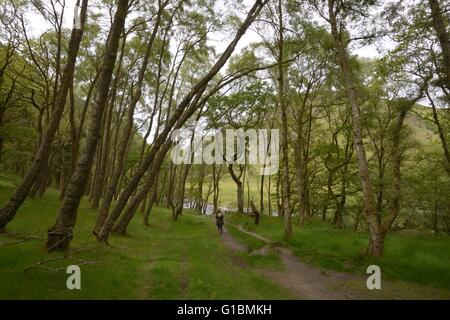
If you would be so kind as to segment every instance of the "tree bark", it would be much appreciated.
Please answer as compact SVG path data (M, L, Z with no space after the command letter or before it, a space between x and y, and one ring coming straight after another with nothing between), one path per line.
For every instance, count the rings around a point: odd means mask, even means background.
M111 90L109 106L107 110L107 116L104 137L103 150L100 162L100 167L96 185L93 191L92 204L92 208L98 208L101 199L106 192L107 188L107 180L106 174L108 165L110 158L110 150L112 131L111 132L112 117L116 100L118 86L122 70L122 65L126 46L127 34L123 31L123 36L118 63ZM122 156L120 153L118 157ZM115 163L111 164L115 166Z
M290 189L289 168L288 145L288 130L287 109L284 98L284 72L283 68L284 46L284 36L282 0L278 0L279 31L278 50L278 100L281 112L281 157L283 181L283 194L282 201L284 220L285 236L289 238L292 234L291 209L290 204Z
M196 200L195 209L198 213L202 213L203 203L203 187L205 175L205 165L202 164L200 167L200 175L198 183L197 191L196 196Z
M80 15L80 26L74 25L71 34L66 64L64 68L54 107L49 124L40 143L39 148L35 156L32 164L19 185L7 202L0 210L0 232L4 231L6 226L14 217L17 211L28 195L33 184L43 168L48 161L53 140L58 128L66 103L67 96L73 77L77 55L83 34L84 23L86 19L86 15L88 0L82 0ZM78 9L81 0L77 0L76 7Z
M402 153L400 149L400 144L401 132L403 127L403 123L409 108L406 110L401 110L397 119L396 127L395 127L393 135L393 166L394 188L393 193L389 201L389 215L384 219L383 224L383 232L386 233L388 232L399 213L400 208L401 192L401 173Z
M259 225L260 215L260 213L257 209L255 205L251 199L250 203L250 207L254 216L254 223L255 225Z
M179 185L179 192L178 196L177 203L173 211L173 218L175 222L182 213L184 206L185 186L187 179L191 166L191 164L186 164L185 167L184 171L182 172L182 176L181 181Z
M424 92L426 92L427 82L426 80L420 89L418 96L410 101L405 105L400 104L400 108L396 123L393 131L393 135L392 139L393 143L392 147L393 175L394 190L389 200L389 214L383 219L382 226L382 231L385 235L391 228L400 211L400 203L402 194L401 183L401 167L403 158L403 154L401 148L401 135L404 124L404 121L408 113L420 99L424 96Z
M134 195L118 223L114 227L114 223L120 217L112 214L108 217L103 226L98 240L100 240L106 243L112 229L115 233L125 234L127 227L137 210L140 204L155 187L154 181L158 179L162 163L172 144L171 140L167 140L159 151L155 160L152 164L149 170L147 179L141 190ZM173 209L175 220L182 211L183 207L184 191L184 187L190 167L187 167L183 177L181 193L178 198L181 199L181 207L179 203L175 206L171 197L174 188L172 184L168 189L167 201ZM148 220L148 212L144 218L144 225ZM199 97L192 103L196 104L198 103ZM193 161L194 153L192 153L191 160L191 164ZM201 111L199 115L196 121L200 119ZM194 136L193 134L191 141L192 144ZM176 176L174 172L172 176Z
M155 140L148 154L144 157L142 162L122 192L118 199L116 206L111 213L115 220L120 214L128 200L153 161L155 156L168 137L174 126L181 127L188 118L195 112L199 105L191 102L195 97L200 98L210 81L221 69L228 60L234 51L237 44L249 27L259 14L261 10L268 0L257 0L247 15L247 17L239 28L234 38L207 74L201 80L196 83L185 97L181 101L168 121L165 127Z
M117 8L108 38L103 62L96 95L96 101L92 109L91 119L86 141L86 146L82 155L81 155L74 172L67 187L67 191L57 217L55 225L48 230L46 246L48 251L63 250L67 249L73 236L73 227L75 226L79 204L85 190L98 142L100 139L100 131L103 113L107 101L118 48L120 35L123 29L128 10L128 0L118 0Z
M450 177L450 154L445 133L440 121L435 104L428 92L426 92L426 94L430 103L432 107L433 119L437 127L440 140L443 149L444 157L444 167L449 177Z
M145 55L139 72L138 80L135 87L131 89L132 91L130 105L128 109L126 123L122 135L122 139L119 145L119 148L117 162L114 173L108 185L106 193L99 213L94 231L100 241L102 237L101 233L102 227L107 217L112 200L117 190L117 186L124 169L127 153L128 155L127 148L130 141L130 136L132 132L134 121L134 110L141 97L143 83L153 45L155 39L161 22L161 18L166 2L159 7L154 27L151 35L147 43Z
M169 150L171 145L171 141L167 141L164 146L159 152L156 158L149 171L147 179L140 191L136 193L132 199L130 200L128 205L120 220L113 229L114 224L119 217L111 215L107 218L101 230L99 238L102 241L106 243L108 239L109 235L112 230L117 233L122 234L126 234L126 229L128 225L135 213L140 204L143 200L151 191L155 184L154 182L157 177L159 173L160 167L166 155Z
M359 170L359 176L362 188L365 214L369 228L370 234L368 253L369 255L379 257L383 255L384 249L384 237L381 228L381 224L377 217L375 205L374 193L372 184L370 180L370 173L363 140L360 110L355 90L355 85L347 51L343 41L341 32L338 30L336 18L335 4L334 0L328 0L329 12L329 22L331 26L332 35L335 41L338 53L340 67L344 82L345 91L351 107L353 132L355 148Z
M306 103L303 103L302 109L299 116L297 127L297 135L295 155L296 161L296 179L299 198L300 206L300 225L302 226L306 224L310 217L309 186L308 170L309 152L309 140L311 128L312 117L312 106L308 113L308 126L304 135L303 120L303 114L306 110ZM309 88L306 93L305 100L306 101L309 90Z
M237 205L238 213L242 214L244 209L244 194L243 183L240 179L243 173L241 166L240 167L240 171L239 175L236 175L233 169L233 165L229 163L228 168L228 169L233 181L235 182L237 189Z
M148 223L149 216L151 212L153 205L157 200L157 185L155 185L151 195L150 197L150 201L147 205L147 207L144 213L143 219L143 223L145 226L149 226L149 221ZM158 179L158 177L155 178Z
M441 48L443 58L444 70L446 78L445 81L445 87L450 91L450 38L447 32L446 25L439 2L439 0L428 0L431 11L431 16L433 21L433 25L437 35Z

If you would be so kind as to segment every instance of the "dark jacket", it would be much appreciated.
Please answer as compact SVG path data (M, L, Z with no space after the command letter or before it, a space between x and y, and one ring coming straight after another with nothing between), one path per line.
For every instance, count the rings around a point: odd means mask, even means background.
M220 217L219 214L216 218L216 223L219 227L220 226L224 224L224 218L223 213Z

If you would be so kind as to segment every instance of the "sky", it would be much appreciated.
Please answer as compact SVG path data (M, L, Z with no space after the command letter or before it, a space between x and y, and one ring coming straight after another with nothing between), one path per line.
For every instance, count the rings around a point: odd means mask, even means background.
M217 32L210 34L209 45L214 46L218 55L219 54L224 51L234 34L232 33L225 34ZM381 55L375 45L353 45L351 48L351 52L363 58L375 58ZM261 40L260 36L250 27L241 39L237 46L234 54L238 53L249 44L262 41ZM31 33L36 36L40 34L50 27L45 22L42 17L34 13L29 13L28 17L33 23ZM63 26L66 28L71 28L73 24L74 8L76 0L65 0L66 6ZM230 4L234 0L218 0L216 5L218 10L223 11L227 11L227 3ZM245 10L242 10L239 16L243 19L245 16L246 11L250 9L254 1L255 0L244 0ZM386 41L381 43L384 50L393 47L394 43ZM236 9L232 3L231 8Z
M249 29L238 44L236 50L238 52L252 43L258 42L262 41L260 37L251 27ZM356 48L351 52L363 58L372 58L380 56L375 45L370 46L364 46ZM222 52L226 47L229 41L223 41L224 37L219 34L212 34L210 38L211 38L211 42L216 48L217 52ZM251 7L255 0L242 0L247 9L251 8ZM224 8L224 1L228 0L218 0L217 6L219 10ZM244 16L242 13L242 19Z
M212 33L210 36L209 44L216 48L217 53L223 52L228 44L230 39L222 34L218 33ZM260 36L250 28L245 34L237 45L235 53L237 53L252 43L261 41ZM38 14L30 13L28 17L33 23L33 27L31 31L32 35L38 35L45 31L49 26ZM356 48L351 52L363 58L372 58L377 57L380 55L374 45L369 46L364 46ZM71 28L73 23L74 7L77 0L66 0L66 7L64 15L64 21L63 26L66 28ZM217 7L220 10L226 8L225 2L230 0L218 0ZM244 0L244 4L248 10L253 3L253 0Z

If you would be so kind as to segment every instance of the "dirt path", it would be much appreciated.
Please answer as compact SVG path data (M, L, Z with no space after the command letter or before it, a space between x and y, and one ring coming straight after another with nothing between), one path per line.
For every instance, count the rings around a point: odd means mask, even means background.
M225 226L223 228L223 233L221 236L223 241L227 246L230 249L235 252L245 252L247 251L247 247L243 244L235 240L228 232Z
M429 287L425 287L398 281L395 282L382 280L382 290L368 290L366 286L366 277L362 275L325 270L318 267L311 266L303 262L287 248L277 246L276 251L280 256L284 268L282 270L260 269L255 270L264 275L280 286L287 289L300 299L310 299L321 300L332 299L336 300L355 299L448 299L448 292ZM248 252L247 247L233 238L224 227L224 233L222 237L224 244L231 250L235 252ZM264 242L269 246L274 246L274 243L268 239L258 234L245 230L241 225L233 225L242 232L254 237Z
M292 253L289 249L278 247L277 251L281 258L284 267L283 270L276 270L258 269L257 271L268 277L274 282L287 289L300 299L347 299L351 297L347 294L332 289L332 286L335 275L326 274L315 268L300 262ZM247 252L247 247L236 240L227 232L226 228L224 228L223 241L232 251L239 252ZM271 241L257 234L245 230L240 226L236 226L241 231L263 241L268 245L272 244ZM338 279L342 279L341 274Z

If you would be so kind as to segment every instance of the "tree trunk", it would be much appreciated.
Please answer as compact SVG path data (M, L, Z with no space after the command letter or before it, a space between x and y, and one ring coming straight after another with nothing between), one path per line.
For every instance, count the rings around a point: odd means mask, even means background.
M0 210L0 232L4 229L7 224L13 219L17 211L27 196L31 188L37 177L48 160L50 153L52 143L60 122L66 103L67 96L73 77L76 60L80 43L82 38L84 22L85 23L88 0L83 0L80 13L80 26L74 25L70 38L66 64L64 68L54 107L49 124L40 143L39 148L35 156L32 164L19 185L7 202ZM75 4L78 10L80 0Z
M155 186L153 190L152 194L150 198L150 202L148 204L146 209L144 213L143 222L143 223L145 226L149 226L148 220L154 203L157 201L157 187Z
M425 89L427 85L426 81L420 89L420 94L406 105L401 107L393 133L392 157L393 165L393 179L394 189L389 201L389 213L383 220L382 227L382 231L385 235L391 228L400 211L400 203L402 194L401 187L401 166L403 158L403 154L401 148L401 134L406 116L410 109L423 97L423 92L427 90Z
M164 147L160 151L154 163L150 169L148 175L146 182L138 193L134 195L126 209L121 218L114 228L113 227L119 216L110 215L105 222L101 230L99 237L100 240L106 243L108 239L109 235L112 230L117 233L121 234L125 234L128 225L135 213L140 204L143 200L149 193L155 185L154 181L157 179L161 165L166 155L169 150L171 145L170 141L167 141ZM173 192L173 188L171 191Z
M118 64L112 85L109 106L107 109L107 116L104 137L103 151L101 156L99 173L96 186L93 191L92 206L94 208L98 208L100 201L104 194L105 189L106 173L110 157L110 150L112 131L111 132L112 117L116 100L117 92L120 76L122 70L122 66L125 50L127 36L124 32L123 36Z
M428 92L426 92L427 97L430 102L432 107L433 117L434 123L435 123L437 127L440 140L443 149L444 157L444 167L446 171L450 178L450 152L448 146L446 137L445 132L441 124L434 102Z
M4 139L2 135L0 133L0 163L2 163L3 147Z
M370 178L369 168L363 141L362 132L362 128L360 111L355 90L355 86L352 72L350 68L348 54L342 38L342 34L338 30L333 0L328 0L329 6L329 20L331 27L332 33L338 52L339 61L341 72L344 82L345 91L351 107L353 132L355 148L359 170L359 176L361 183L363 195L364 209L370 233L368 255L379 257L383 255L384 247L384 237L381 229L381 225L376 213L374 194L372 185Z
M446 25L439 2L439 0L428 0L431 11L432 21L433 19L433 25L437 35L441 48L443 58L444 70L446 78L445 81L445 87L450 91L450 40L449 35L447 32Z
M234 51L237 44L251 24L259 14L261 10L268 0L257 0L248 14L246 18L238 30L234 38L213 66L205 76L193 86L189 92L178 105L165 127L155 140L148 154L143 158L142 162L137 169L135 173L131 178L119 197L116 206L111 214L117 219L132 194L136 189L140 181L153 161L156 154L174 128L180 128L185 122L196 110L199 106L198 103L192 103L193 98L199 99L205 90L211 79L218 73Z
M179 191L177 205L174 210L173 213L173 217L176 222L178 218L182 213L184 204L185 189L185 186L187 179L191 166L191 164L187 164L185 169L183 172L181 181L179 185Z
M345 195L341 195L340 199L336 204L336 210L333 219L333 225L337 228L339 229L343 227L343 210L345 206L346 199Z
M101 150L101 153L98 153L98 173L93 186L92 195L92 202L91 204L93 209L97 209L99 205L100 200L103 195L104 185L109 157L109 153L111 136L111 125L113 109L113 101L109 106L106 111L106 120L105 127L103 131L103 139L101 139L103 142ZM115 92L114 92L110 99L114 100Z
M283 15L282 0L278 0L279 29L278 56L278 102L280 107L281 113L281 157L283 181L283 194L282 201L284 220L285 236L289 238L292 234L291 212L290 201L290 189L289 168L288 145L288 127L287 108L285 103L284 82L283 57L284 57L284 38Z
M221 172L220 174L221 169L217 170L217 164L213 163L212 171L213 171L212 175L213 183L213 215L217 215L218 209L218 200L220 192L219 184L220 180Z
M103 62L96 95L96 101L92 109L90 124L86 140L86 146L83 153L80 157L74 172L67 187L67 191L54 226L48 230L48 236L46 246L48 251L63 250L67 249L73 236L73 228L75 225L77 217L77 211L87 183L93 160L99 139L103 113L108 97L113 72L116 59L120 36L123 29L128 10L128 0L118 0L117 8L108 38Z
M124 169L127 153L128 155L127 148L131 140L130 136L132 132L134 121L134 110L141 97L144 78L146 73L148 64L154 41L156 37L161 20L162 13L164 8L164 4L159 8L158 12L152 33L147 43L145 55L139 72L138 80L135 87L132 88L131 100L127 115L127 120L119 147L117 163L114 174L109 183L97 220L94 230L94 234L98 234L99 241L102 237L99 233L107 217L112 200L117 190L117 185L123 172L123 167Z
M197 212L202 213L203 203L203 188L205 173L205 165L202 164L200 168L200 177L198 183L198 187L197 191L195 208Z
M257 209L253 202L254 201L250 201L250 205L252 212L254 216L254 223L255 225L259 225L260 216L260 212Z
M240 171L239 175L236 175L233 169L233 165L229 163L228 168L229 172L232 178L236 185L237 189L237 205L238 213L242 214L244 210L244 194L243 183L240 179L243 173L242 167L240 165L239 167Z

